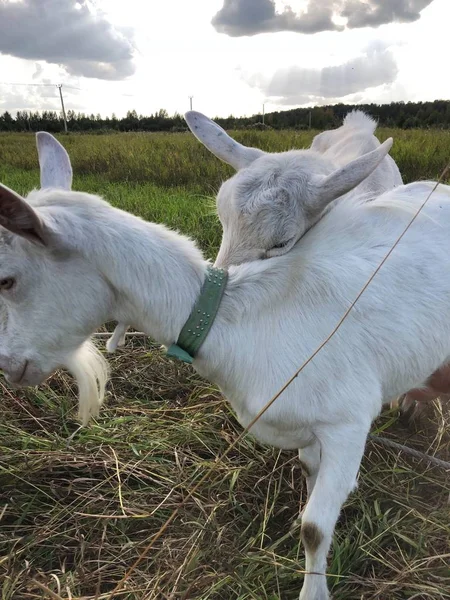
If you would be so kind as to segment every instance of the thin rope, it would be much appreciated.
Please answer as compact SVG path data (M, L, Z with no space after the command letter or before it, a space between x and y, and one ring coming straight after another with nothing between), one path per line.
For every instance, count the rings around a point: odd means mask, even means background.
M434 456L417 450L405 445L400 444L384 437L372 434L369 434L369 441L406 453L420 460L424 460L434 465L442 468L446 470L450 470L450 463ZM126 337L148 337L148 333L135 331L137 332L127 332ZM93 335L96 337L107 337L111 335L108 331L107 333L97 333Z
M315 357L329 341L341 327L348 315L401 240L417 218L442 180L450 169L450 164L445 168L434 186L424 201L399 237L383 259L372 275L365 284L355 299L332 331L313 353L297 370L268 402L247 426L243 430L233 442L229 446L220 457L218 457L193 488L177 506L169 517L154 536L112 591L108 600L111 600L120 589L132 573L145 557L170 524L178 514L180 510L193 495L214 469L216 464L225 458L229 453L259 419L272 405L283 392L287 389L303 370Z

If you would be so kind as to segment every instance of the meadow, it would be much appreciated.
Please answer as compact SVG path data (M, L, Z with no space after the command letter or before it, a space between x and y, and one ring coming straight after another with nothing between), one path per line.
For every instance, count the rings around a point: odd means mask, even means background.
M286 600L297 600L304 570L304 555L295 521L307 495L296 453L262 446L247 434L223 460L215 461L242 432L226 402L214 387L201 379L189 366L169 360L153 341L138 337L128 339L126 347L110 357L112 372L106 402L99 419L83 430L76 421L76 390L69 374L59 372L40 388L12 392L0 378L0 600L57 599ZM443 470L368 441L356 492L351 495L342 510L329 559L329 582L335 600L417 600L450 598L450 478ZM207 256L213 259L220 243L221 229L214 211L214 196L222 180L233 171L212 156L189 134L131 134L60 136L74 167L74 188L102 195L112 203L152 221L161 222L195 238ZM422 179L436 179L450 160L450 131L378 130L380 140L394 136L393 154L406 182ZM371 432L450 461L449 406L436 401L413 423L404 422L394 410L386 410L374 425ZM24 194L39 184L34 135L3 133L0 137L0 182ZM274 151L308 147L315 132L237 131L234 137L246 144ZM210 467L211 473L113 597L112 591L174 509Z

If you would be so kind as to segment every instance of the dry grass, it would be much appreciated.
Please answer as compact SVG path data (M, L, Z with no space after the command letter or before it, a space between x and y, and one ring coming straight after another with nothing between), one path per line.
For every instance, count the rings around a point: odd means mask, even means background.
M199 379L189 367L167 360L157 348L135 338L112 361L113 373L108 400L100 420L88 429L80 429L74 419L74 394L72 379L60 373L44 389L14 394L4 388L3 422L0 426L0 511L0 587L2 600L50 597L41 584L62 598L105 598L180 501L241 430L221 396ZM218 465L128 581L119 598L250 599L297 599L304 566L298 531L290 531L306 492L296 454L262 447L247 435L224 461ZM329 570L335 599L450 598L450 548L449 482L442 471L369 444L362 467L359 490L351 496L344 508L337 530ZM414 431L400 422L394 413L385 413L374 430L450 460L449 417L438 404Z

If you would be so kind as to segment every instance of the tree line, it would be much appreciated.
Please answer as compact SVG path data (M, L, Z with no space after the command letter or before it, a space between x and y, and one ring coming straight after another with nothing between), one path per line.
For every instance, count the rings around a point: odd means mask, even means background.
M413 128L433 128L450 129L450 100L436 100L431 102L396 102L381 105L373 104L352 105L340 104L310 108L297 108L289 110L266 113L263 120L262 114L256 114L250 117L235 117L231 115L226 118L215 117L215 120L226 129L258 128L289 129L306 129L311 128L321 130L340 126L343 118L350 110L356 108L366 111L377 120L380 126L406 129ZM162 131L168 132L185 131L187 127L182 115L176 114L170 116L166 110L162 109L148 116L140 115L134 110L129 110L124 118L117 118L114 114L110 117L67 111L68 130L72 132L83 132L100 133L116 131L145 131L149 132ZM6 111L0 117L0 131L34 132L41 130L56 133L64 131L64 122L61 114L56 111L33 112L27 111L18 111L15 117Z

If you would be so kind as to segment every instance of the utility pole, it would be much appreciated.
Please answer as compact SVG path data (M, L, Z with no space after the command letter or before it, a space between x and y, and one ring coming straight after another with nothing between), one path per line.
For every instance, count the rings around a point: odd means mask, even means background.
M193 96L191 95L192 96L188 96L188 97L190 101L190 109L192 112L192 104Z
M309 129L311 129L311 117L312 119L311 109L309 112Z
M265 123L265 103L263 103L262 121L263 126Z
M67 122L64 104L62 92L62 84L57 84L59 91L61 102L63 117L64 123L65 133L68 133Z

